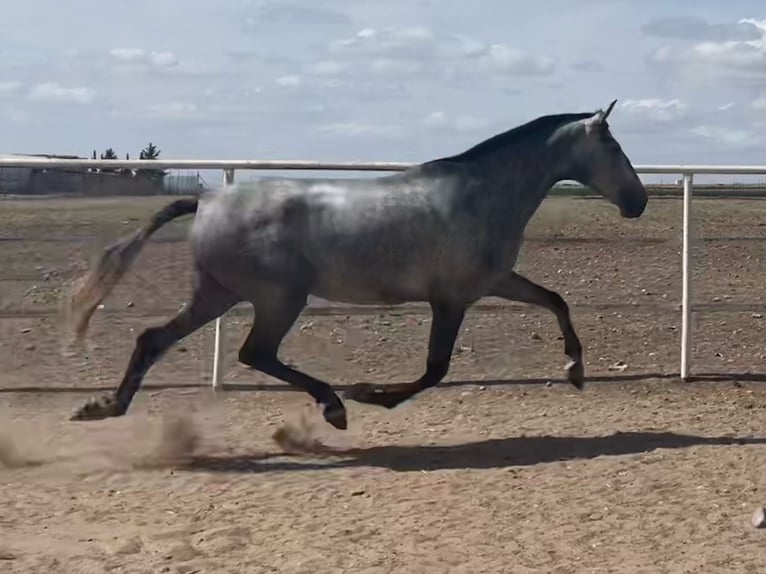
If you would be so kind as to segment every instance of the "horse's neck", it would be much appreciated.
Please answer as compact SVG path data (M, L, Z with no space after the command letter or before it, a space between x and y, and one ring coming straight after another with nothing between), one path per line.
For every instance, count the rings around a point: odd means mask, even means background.
M523 227L527 223L544 199L553 185L560 180L558 167L555 163L555 155L542 143L529 148L520 145L498 150L490 156L478 160L475 167L481 175L486 192L490 198L489 205L499 220L514 220Z

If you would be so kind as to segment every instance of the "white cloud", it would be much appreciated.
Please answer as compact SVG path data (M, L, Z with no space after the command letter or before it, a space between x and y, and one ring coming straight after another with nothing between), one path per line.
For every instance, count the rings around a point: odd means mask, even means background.
M323 7L320 2L310 1L306 2L278 0L263 0L258 2L259 6L248 15L242 19L243 29L247 32L259 33L264 30L285 29L292 31L297 27L315 28L319 27L347 27L350 23L350 18L345 14L328 7Z
M714 140L719 143L729 146L744 147L759 146L763 142L753 132L742 129L734 129L726 127L701 125L690 129L691 133L702 138Z
M483 43L471 37L460 36L456 38L458 54L464 56L464 57L471 58L479 56L487 52L487 46Z
M693 65L707 69L715 69L725 72L742 72L753 73L762 78L766 70L766 20L758 20L751 18L740 19L739 24L747 26L757 37L745 40L733 38L720 41L706 41L680 48L669 45L662 46L650 54L650 61L663 64L672 64Z
M663 100L658 98L647 98L643 99L629 99L622 102L621 107L629 114L645 119L663 122L675 119L681 115L686 109L686 104L678 99Z
M415 26L411 27L406 27L399 30L398 35L401 39L406 40L416 41L431 40L434 36L432 32L429 28L422 26Z
M307 71L312 74L326 76L338 75L349 69L349 64L344 62L329 60L324 60L313 63L307 67Z
M575 70L585 72L604 72L604 66L599 61L593 60L580 60L582 61L575 62L572 66Z
M95 91L87 87L65 87L55 82L39 83L31 89L28 95L29 100L41 101L86 104L92 101L95 96Z
M747 24L751 25L757 29L761 33L760 44L763 48L763 40L766 33L766 19L759 20L754 18L741 18L738 23L741 24Z
M126 64L146 66L151 66L159 68L168 68L178 66L179 60L173 52L167 51L148 51L138 48L115 48L108 51L111 57L121 63Z
M18 93L22 90L23 86L21 82L13 81L5 81L0 83L0 97L16 95Z
M443 111L434 111L421 118L420 122L424 127L435 129L448 129L458 132L470 132L482 130L489 126L489 122L487 119L469 115L458 116L457 118L453 119L449 117Z
M125 62L135 62L142 61L145 56L145 52L143 49L131 48L114 48L109 51L110 55L116 59Z
M681 16L679 17L665 17L655 18L642 25L641 29L645 35L672 39L716 41L722 41L736 39L750 39L757 38L757 33L748 26L742 26L747 23L742 21L738 23L709 24L705 19L699 17Z
M0 118L11 123L16 124L21 124L28 123L31 118L29 114L25 111L17 109L11 108L10 109L0 108Z
M751 107L756 110L766 110L766 93L761 94L761 95L751 102Z
M165 51L163 52L151 52L149 56L150 62L156 66L161 67L170 67L174 66L178 64L178 59L174 53Z
M286 75L279 77L275 80L278 85L282 87L294 87L299 86L302 82L301 76L297 75Z
M356 33L353 37L337 40L330 45L331 52L353 53L362 56L378 56L427 58L434 57L436 38L431 30L422 26L415 26L411 27L388 27L378 30L371 28L365 28Z
M8 50L3 49L0 53L0 68L27 69L33 66L39 66L47 64L49 59L46 55L35 52L31 52Z
M447 122L446 114L441 111L435 111L430 113L421 119L421 124L426 127L432 128L441 127L445 126Z
M704 42L693 46L690 58L714 64L719 64L728 66L747 67L751 67L756 65L763 60L763 55L760 50L754 48L753 41L728 41L719 43L713 42Z
M460 132L469 132L482 130L490 124L486 119L473 116L460 116L455 120L454 125L455 129Z
M509 47L503 44L493 44L489 48L484 58L489 62L491 66L500 71L523 75L548 75L552 73L554 68L554 60L548 57L532 55L520 50Z
M418 71L421 67L419 63L411 61L385 58L376 58L369 65L371 71L376 74L388 74L395 75L410 74Z
M398 138L404 136L405 131L401 126L395 125L379 125L351 122L339 122L317 126L317 131L320 133L333 136L352 137L372 136L378 138Z
M150 105L146 108L147 116L163 119L189 119L197 116L198 110L197 105L191 102L179 101L168 102Z
M355 56L373 62L371 69L376 72L417 72L419 62L434 61L439 65L432 72L450 77L464 77L477 71L477 64L481 65L489 74L539 76L549 76L554 70L555 62L551 57L535 55L500 43L488 45L469 36L437 32L423 26L406 27L364 28L351 37L335 41L330 46L331 53L342 54L347 58Z
M720 105L718 108L719 111L726 111L731 109L735 106L734 102L728 102L728 103Z

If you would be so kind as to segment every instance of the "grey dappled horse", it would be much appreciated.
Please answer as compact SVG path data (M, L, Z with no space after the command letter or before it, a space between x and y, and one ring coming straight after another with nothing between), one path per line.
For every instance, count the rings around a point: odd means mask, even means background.
M606 123L615 101L604 111L544 116L495 136L459 154L427 162L397 174L367 179L265 178L254 184L225 186L194 199L177 200L156 213L145 227L107 248L72 298L70 309L78 338L84 335L90 316L131 264L147 240L159 228L176 217L196 213L191 234L195 271L192 301L165 325L146 329L138 338L123 378L114 395L90 400L71 417L76 421L124 415L148 370L169 347L244 300L254 305L254 324L239 352L239 362L308 391L321 407L325 420L337 428L347 429L345 407L329 385L279 361L277 348L306 305L309 293L328 300L357 304L400 304L410 301L429 302L433 314L425 373L415 382L384 385L355 384L345 398L390 408L439 383L448 372L453 347L467 307L486 295L542 306L555 314L563 335L569 381L580 390L584 380L581 344L572 325L567 303L558 295L513 272L526 226L553 184L563 179L579 181L617 205L624 218L638 218L647 204L647 192Z

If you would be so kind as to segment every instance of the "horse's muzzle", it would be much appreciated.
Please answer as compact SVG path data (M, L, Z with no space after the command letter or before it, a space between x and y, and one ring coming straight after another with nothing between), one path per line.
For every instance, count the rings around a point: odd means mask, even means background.
M644 212L649 198L645 198L623 203L620 207L620 212L622 217L632 219L640 217Z

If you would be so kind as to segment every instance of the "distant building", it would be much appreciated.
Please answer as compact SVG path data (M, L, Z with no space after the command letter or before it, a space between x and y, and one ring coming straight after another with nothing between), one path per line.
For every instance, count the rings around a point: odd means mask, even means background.
M49 170L39 168L25 167L6 167L0 167L0 193L9 194L27 194L34 193L35 181L40 173L43 173ZM71 155L27 154L0 154L0 158L7 159L43 158L62 159L82 159L77 156ZM67 179L71 179L71 170L60 170L62 183L65 188Z
M186 174L172 175L161 172L162 177L156 177L156 173L124 169L104 171L92 168L0 167L0 194L13 195L63 195L86 196L147 195L180 194L189 195L198 193L203 185L199 174ZM0 154L0 158L18 159L31 158L70 159L89 159L73 155L49 154Z
M172 195L194 195L200 192L204 186L204 183L198 172L191 174L168 174L164 179L164 185L165 193Z

